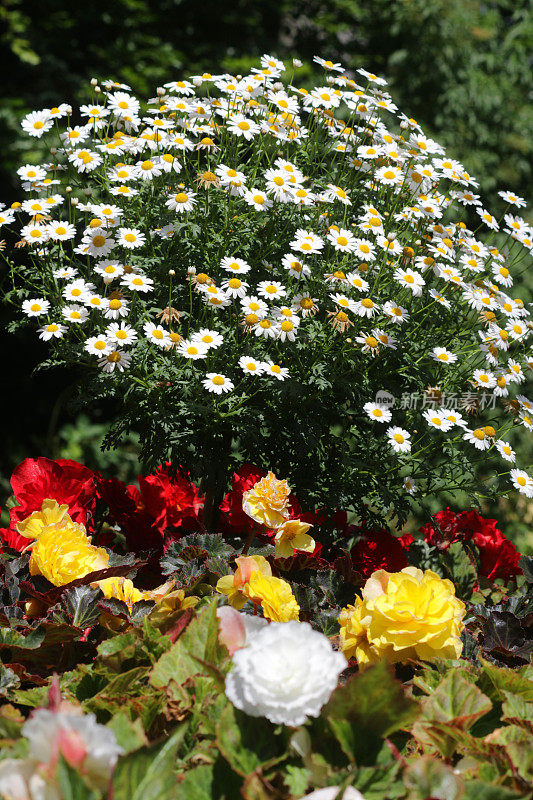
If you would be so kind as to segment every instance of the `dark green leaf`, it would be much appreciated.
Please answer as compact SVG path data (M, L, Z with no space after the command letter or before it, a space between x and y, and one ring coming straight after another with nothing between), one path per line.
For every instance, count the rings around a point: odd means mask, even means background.
M419 714L419 707L417 702L406 695L400 682L396 680L391 666L383 661L351 677L345 685L337 688L322 713L327 716L334 732L347 756L359 763L369 763L365 759L372 759L379 749L383 738L413 722Z
M286 757L288 743L285 731L275 735L275 726L266 719L251 717L228 704L222 714L217 729L217 745L219 750L235 771L244 776L248 775L260 767L278 762Z

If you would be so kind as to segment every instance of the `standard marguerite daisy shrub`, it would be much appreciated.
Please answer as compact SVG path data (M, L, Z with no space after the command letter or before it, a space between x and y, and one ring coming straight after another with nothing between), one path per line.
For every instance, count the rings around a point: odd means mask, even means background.
M24 131L47 142L51 163L21 166L21 199L0 212L1 221L21 239L13 266L14 300L40 338L50 342L50 364L77 366L84 380L83 398L116 398L117 414L108 442L114 445L131 426L140 432L144 461L153 466L166 460L201 480L206 494L204 521L210 526L234 465L246 459L286 477L313 503L405 513L409 495L461 488L473 493L479 480L479 461L495 492L512 486L531 497L533 479L519 467L505 437L511 426L533 427L532 404L517 388L532 365L527 308L513 293L513 272L531 251L533 234L519 214L524 201L510 192L501 192L507 208L499 220L483 207L474 178L393 104L384 79L363 70L349 78L340 65L316 59L326 72L321 84L310 91L293 86L293 76L278 59L266 55L249 76L208 74L170 81L146 102L133 97L128 87L104 81L78 111L65 105L28 114L23 123ZM508 413L502 416L496 408L506 403Z

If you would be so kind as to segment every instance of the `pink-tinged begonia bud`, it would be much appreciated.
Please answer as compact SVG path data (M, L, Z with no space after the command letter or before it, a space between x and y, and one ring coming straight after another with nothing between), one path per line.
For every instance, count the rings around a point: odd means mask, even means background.
M230 656L239 649L243 647L246 641L246 631L243 619L241 614L230 606L223 606L217 610L219 633L219 641L227 647Z

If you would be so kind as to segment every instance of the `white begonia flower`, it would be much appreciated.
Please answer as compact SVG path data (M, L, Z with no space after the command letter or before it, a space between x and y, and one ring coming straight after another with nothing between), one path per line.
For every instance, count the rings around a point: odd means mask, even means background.
M22 733L29 741L29 756L40 763L48 763L55 757L58 748L69 761L69 746L76 749L76 766L94 787L102 790L106 789L118 757L124 751L117 743L114 731L97 723L94 714L77 713L77 709L73 708L75 713L55 712L45 708L38 708L22 728Z
M337 798L341 799L338 794L340 789L337 785L332 787L326 787L315 791L300 799L303 800L337 800ZM359 791L352 787L347 787L342 794L342 800L365 800L364 796Z
M309 623L293 621L282 623L272 623L250 637L246 647L233 654L233 667L226 679L226 695L237 708L254 717L264 716L273 723L295 726L304 724L309 716L317 717L337 685L339 674L348 666L343 653L334 651L327 637L313 629Z
M83 775L92 788L102 791L106 790L119 755L123 754L123 749L117 744L114 731L97 723L94 714L84 714L73 706L71 713L43 708L36 709L22 728L22 733L29 741L28 757L23 759L6 759L0 763L0 795L8 800L59 800L62 795L56 783L53 768L59 752L66 761Z
M52 785L36 772L36 763L28 759L5 759L0 762L0 796L6 800L61 800L59 788Z

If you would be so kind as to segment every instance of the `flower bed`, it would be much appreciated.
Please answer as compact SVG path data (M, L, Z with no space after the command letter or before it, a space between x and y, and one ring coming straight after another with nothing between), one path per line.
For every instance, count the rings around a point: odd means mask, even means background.
M322 800L346 786L345 798L524 798L529 779L531 682L530 653L532 559L522 558L495 523L473 512L441 511L419 530L396 538L385 530L349 524L345 511L304 510L286 482L249 465L240 470L221 506L221 533L207 533L202 522L204 496L186 479L172 485L165 467L138 479L141 490L104 477L75 462L42 458L25 460L13 473L9 528L1 530L2 705L0 712L5 758L0 763L0 794L10 800L89 798L176 800L197 798L301 798L313 789Z
M105 402L113 420L105 444L114 447L131 428L139 433L144 474L131 486L69 460L27 459L13 472L8 524L1 532L1 733L0 792L9 800L298 800L304 796L353 800L514 800L528 795L531 763L531 558L522 558L493 518L443 507L418 530L405 530L411 504L465 492L474 505L514 490L531 498L533 485L520 439L532 426L532 403L520 388L533 364L528 342L532 327L527 307L511 286L532 248L531 228L516 212L525 201L506 190L496 216L483 207L475 179L393 104L383 79L361 68L354 79L341 66L316 57L325 77L315 89L297 88L282 61L265 55L248 76L205 75L169 82L143 103L124 85L93 80L91 102L75 111L67 104L31 113L21 123L37 145L45 143L53 160L19 168L25 199L0 212L13 248L7 252L19 320L50 345L46 367L70 366L79 377L79 403Z

